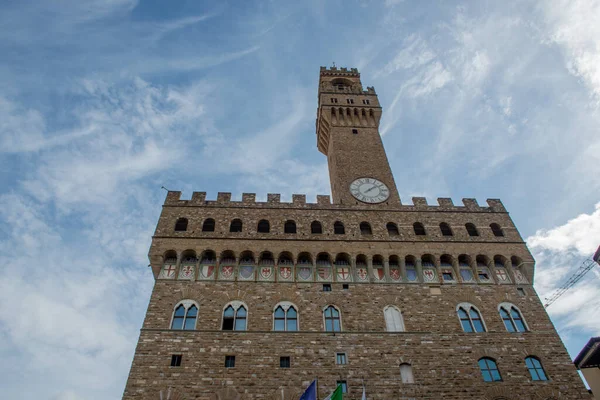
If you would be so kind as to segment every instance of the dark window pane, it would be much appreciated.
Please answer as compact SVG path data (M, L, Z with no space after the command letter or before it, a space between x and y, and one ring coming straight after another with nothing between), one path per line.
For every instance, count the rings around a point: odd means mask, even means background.
M172 367L176 367L181 366L182 359L182 355L172 355L171 361L171 365Z
M290 357L280 357L280 367L283 368L290 368L290 366L291 362Z

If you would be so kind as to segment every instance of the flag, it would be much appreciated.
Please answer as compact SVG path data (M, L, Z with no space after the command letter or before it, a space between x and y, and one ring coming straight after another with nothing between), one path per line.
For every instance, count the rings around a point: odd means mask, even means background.
M363 382L363 388L362 399L360 400L367 400L366 395L366 390Z
M299 400L317 400L317 395L316 378L308 387L302 395Z
M331 394L325 399L323 400L343 400L343 398L342 385L338 385L337 387L332 394Z

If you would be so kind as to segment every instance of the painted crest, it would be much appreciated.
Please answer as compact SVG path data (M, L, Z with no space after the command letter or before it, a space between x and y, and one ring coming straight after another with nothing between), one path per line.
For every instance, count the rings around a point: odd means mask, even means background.
M312 274L311 269L310 267L300 266L298 269L298 276L300 279L305 281L310 279Z
M194 269L195 269L193 265L183 265L179 273L179 279L193 279L194 275Z
M460 274L464 282L472 282L473 280L473 275L471 270L466 268L464 268L460 270Z
M203 265L201 266L200 267L200 272L202 277L205 278L209 278L213 275L215 267L214 265Z
M347 267L338 267L337 270L337 274L338 280L345 281L350 277L350 269Z
M385 272L383 267L373 267L373 274L375 278L375 279L380 280L380 281L384 279L385 275Z
M326 280L330 279L331 275L331 271L329 267L318 267L318 275L321 280Z
M229 278L233 276L234 266L228 265L230 266L223 266L221 269L221 274L223 278Z
M411 282L416 282L417 280L417 272L415 267L407 267L406 271L407 273L407 280Z
M510 283L510 279L505 269L503 268L497 268L496 271L496 276L500 282L501 283Z
M265 279L269 279L272 276L273 272L273 268L268 266L264 266L260 267L260 272L261 278Z
M517 283L528 283L527 279L524 276L519 270L515 269L513 269L513 272L515 276Z
M254 274L254 267L250 265L241 265L239 273L241 278L245 279L245 280L253 278Z
M435 280L436 276L436 274L434 270L432 269L424 269L423 272L424 280L427 282L432 282Z
M359 280L362 281L366 281L368 276L368 272L366 267L359 267L357 270L357 275Z
M400 281L401 279L401 273L399 268L390 268L390 278L395 281Z
M286 280L290 278L292 274L292 268L288 266L284 267L280 267L280 276L281 278Z
M163 266L163 267L160 274L159 273L159 278L164 279L173 279L175 276L176 266L171 264L167 264Z

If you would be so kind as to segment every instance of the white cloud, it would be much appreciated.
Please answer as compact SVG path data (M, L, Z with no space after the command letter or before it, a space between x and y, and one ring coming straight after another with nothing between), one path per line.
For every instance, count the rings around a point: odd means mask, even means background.
M548 298L574 273L579 269L585 259L590 259L600 244L600 203L597 203L594 211L590 214L581 214L562 225L548 230L540 230L534 235L527 238L527 242L537 262L535 287L542 299ZM581 334L596 335L600 332L600 328L597 323L600 318L600 300L597 295L600 291L600 269L595 265L592 270L550 306L548 310L553 319L557 320L559 326L566 331L573 330Z
M571 73L581 78L589 88L596 100L600 105L600 23L600 2L596 0L554 0L541 3L541 7L545 16L546 22L550 30L548 38L564 48L566 55L566 65Z

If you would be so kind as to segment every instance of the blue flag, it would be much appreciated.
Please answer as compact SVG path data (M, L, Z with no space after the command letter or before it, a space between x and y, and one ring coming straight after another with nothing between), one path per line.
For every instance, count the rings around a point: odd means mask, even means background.
M317 400L317 391L316 380L313 380L313 381L308 387L302 395L299 400Z

